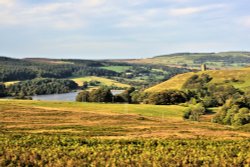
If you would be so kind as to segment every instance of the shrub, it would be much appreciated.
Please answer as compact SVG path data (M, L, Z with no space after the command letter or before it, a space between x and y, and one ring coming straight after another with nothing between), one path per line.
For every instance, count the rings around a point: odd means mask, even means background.
M187 94L182 91L176 90L168 90L164 92L154 93L150 94L148 98L148 102L151 104L160 105L167 105L183 103L189 100Z
M89 97L89 101L92 102L112 102L112 98L113 96L110 89L107 87L100 87L99 89L93 90L90 92Z
M226 101L227 100L231 98L237 99L238 98L242 96L240 95L244 94L238 89L237 89L231 85L215 85L213 84L208 86L208 90L209 94L211 97L212 98L217 101L217 105L223 105Z
M203 87L212 80L212 76L211 78L208 74L203 74L199 75L195 75L191 76L185 83L184 82L183 89L201 89Z
M90 87L91 86L98 86L102 83L100 81L92 80L88 83Z
M204 115L206 111L205 107L200 103L197 104L188 108L184 113L183 117L184 119L188 119L194 121L199 121L201 115Z
M4 84L2 83L0 83L0 97L5 97L6 95L6 89Z
M206 107L214 107L218 106L218 104L217 100L210 96L206 96L202 101L202 105L203 103L204 107L208 108Z
M83 91L79 92L76 98L76 101L79 102L89 102L89 92L87 91Z
M213 122L222 124L229 125L239 126L244 125L250 123L250 112L249 108L243 107L240 105L236 103L239 101L233 99L229 99L223 106L220 110L215 116L212 120Z
M131 93L131 99L132 103L137 104L141 103L143 101L139 98L141 97L141 93L138 91L133 91L135 92Z
M115 96L115 101L118 102L124 102L131 103L132 101L132 94L135 90L135 88L133 87L129 87L131 88L128 88L122 93Z
M189 119L191 114L191 109L189 108L184 112L183 117L185 119Z
M132 103L137 104L141 103L148 104L149 102L148 103L148 98L150 94L151 93L145 92L133 91L135 92L131 93L131 99Z

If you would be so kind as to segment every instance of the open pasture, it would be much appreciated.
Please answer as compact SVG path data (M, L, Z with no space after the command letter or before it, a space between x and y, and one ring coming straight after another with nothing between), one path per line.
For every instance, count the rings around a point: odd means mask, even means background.
M125 84L119 82L114 80L101 77L90 76L88 77L83 77L75 78L71 78L71 80L72 80L78 84L80 86L84 85L83 84L83 82L98 81L102 84L100 85L112 86L123 87L127 88L125 87L130 87L129 85Z
M209 122L212 116L207 116L202 119L206 121L199 122L185 121L181 118L186 107L172 105L168 106L143 105L123 104L107 104L87 103L65 102L22 101L13 100L0 100L0 110L1 130L2 132L29 133L56 133L60 134L64 133L69 134L76 134L82 136L108 138L128 138L147 137L174 138L205 138L228 139L244 139L250 137L250 133L243 131L239 131L234 128Z

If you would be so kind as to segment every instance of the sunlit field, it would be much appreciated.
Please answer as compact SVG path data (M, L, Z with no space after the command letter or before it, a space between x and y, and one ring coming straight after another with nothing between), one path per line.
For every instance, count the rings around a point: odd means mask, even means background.
M145 166L149 165L164 166L187 166L185 165L193 166L208 165L217 166L223 164L235 165L240 164L245 165L250 163L250 156L248 151L250 148L250 133L238 129L208 122L211 116L205 116L201 122L183 121L182 116L185 107L173 105L169 106L144 105L122 104L109 104L62 102L23 101L15 100L0 100L0 107L1 132L0 137L0 166L20 166L28 164L32 166L81 166L96 165L103 166L107 165L114 166Z
M148 137L175 138L201 138L230 139L243 139L248 138L250 134L244 131L239 131L232 127L211 123L210 120L213 115L206 115L201 118L202 122L184 121L182 117L185 107L174 105L167 106L124 104L108 104L88 103L66 102L54 102L32 101L4 100L0 100L0 109L1 113L0 117L1 121L1 132L7 132L30 133L59 133L57 134L70 133L82 136L108 138L125 138Z
M124 87L126 87L124 88L129 87L129 85L120 83L114 80L109 79L101 77L90 76L88 77L84 77L74 78L70 79L72 80L78 84L80 86L82 86L84 82L97 81L99 81L102 85L111 86Z

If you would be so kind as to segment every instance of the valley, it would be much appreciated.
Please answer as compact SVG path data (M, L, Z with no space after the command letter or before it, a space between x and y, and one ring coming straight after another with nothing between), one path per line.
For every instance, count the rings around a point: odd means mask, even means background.
M250 145L250 118L249 114L250 106L250 82L249 67L239 64L236 69L233 64L227 64L228 69L220 68L212 71L209 65L207 70L201 72L195 64L190 64L183 66L176 62L174 67L169 64L154 62L149 63L144 60L137 62L114 62L115 60L100 61L82 60L24 59L19 60L2 58L0 70L1 75L0 96L10 95L14 99L0 99L0 166L20 166L29 164L31 166L103 166L106 161L112 166L124 166L128 163L132 166L142 165L171 166L218 166L223 162L223 164L236 166L239 164L246 165L250 164L250 156L248 152ZM151 160L145 162L146 157ZM15 69L10 68L15 64ZM120 92L114 94L112 91Z
M250 167L250 22L249 1L245 0L230 1L188 0L76 0L0 0L0 167Z

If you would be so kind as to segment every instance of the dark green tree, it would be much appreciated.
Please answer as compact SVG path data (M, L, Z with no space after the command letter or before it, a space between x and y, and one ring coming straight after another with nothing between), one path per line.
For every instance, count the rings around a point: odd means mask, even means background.
M160 105L167 105L183 103L189 100L189 98L185 92L177 90L166 90L168 91L153 93L151 93L148 98L148 102L151 104Z
M135 88L133 87L129 87L131 88L128 88L122 93L115 96L116 102L124 102L131 103L132 101L132 94L135 90Z
M89 95L89 101L92 102L112 102L112 98L113 96L110 89L107 87L101 87L95 90L92 90Z
M83 91L79 92L76 98L76 101L79 102L89 102L89 92L87 91Z
M7 93L10 95L15 96L25 95L23 96L39 95L48 94L63 93L67 93L73 90L77 89L78 85L73 81L72 80L56 79L33 79L35 80L31 80L19 82L9 86L7 89Z
M6 95L6 89L4 84L2 83L0 83L0 97L5 97Z
M216 114L212 120L213 122L222 124L229 125L239 126L244 125L250 123L250 108L245 106L247 106L248 105L243 105L242 101L237 99L231 98L226 101L226 102Z
M84 81L82 87L82 89L87 89L88 87L88 82L86 81Z
M206 112L206 108L202 105L204 104L199 103L197 104L192 106L186 109L186 110L183 116L184 119L188 119L194 121L198 121L200 120L200 116L205 114Z

